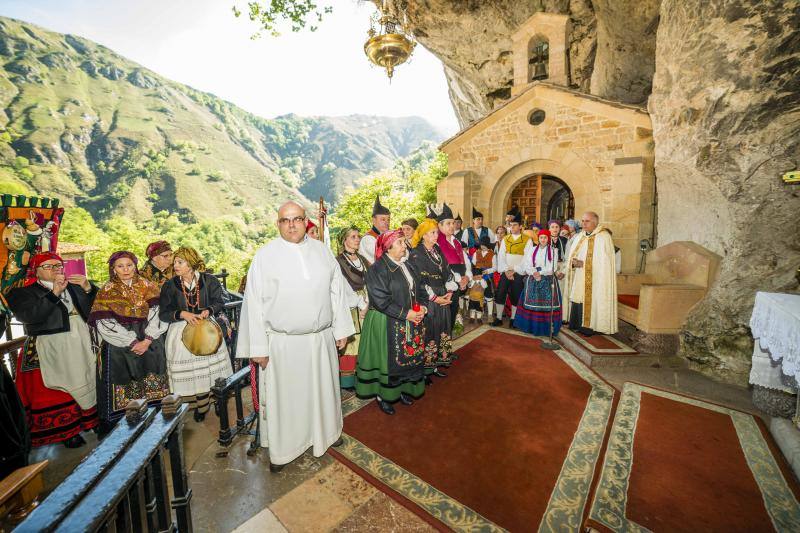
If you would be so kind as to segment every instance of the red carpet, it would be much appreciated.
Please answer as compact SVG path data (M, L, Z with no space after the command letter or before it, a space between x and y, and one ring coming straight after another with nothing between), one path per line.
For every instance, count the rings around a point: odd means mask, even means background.
M345 418L345 444L333 453L358 472L415 504L418 512L431 516L452 529L484 529L498 526L515 532L536 529L543 520L552 528L577 528L582 521L613 406L614 390L572 356L562 351L557 354L539 349L540 340L491 330L458 349L459 359L448 371L448 378L438 379L426 389L426 395L411 407L396 404L396 416L383 415L373 401Z
M592 505L588 525L602 531L635 531L637 525L652 531L722 531L726 532L785 531L800 531L800 506L797 501L798 485L760 421L749 414L691 398L626 382L618 407L605 456L603 469Z

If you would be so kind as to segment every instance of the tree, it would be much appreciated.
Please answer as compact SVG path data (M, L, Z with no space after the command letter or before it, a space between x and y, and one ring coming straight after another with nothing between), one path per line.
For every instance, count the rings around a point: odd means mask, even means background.
M252 35L253 39L260 37L262 30L269 32L273 36L280 36L278 29L282 24L289 23L292 32L298 32L307 26L309 20L315 18L317 22L321 22L324 15L332 12L332 6L325 6L320 10L315 2L311 0L255 0L247 2L247 13L250 20L257 23L260 27L259 31ZM242 11L234 4L233 11L235 16L240 18ZM316 31L317 27L313 25L308 25L309 31Z

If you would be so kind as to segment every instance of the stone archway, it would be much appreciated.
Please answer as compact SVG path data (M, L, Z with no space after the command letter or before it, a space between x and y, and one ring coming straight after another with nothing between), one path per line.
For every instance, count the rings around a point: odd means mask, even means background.
M493 186L481 188L478 205L489 205L489 218L493 223L502 221L509 200L514 189L519 183L533 175L547 175L555 177L562 181L571 191L574 199L574 213L580 213L586 210L597 210L602 220L605 202L599 185L593 175L592 170L587 164L573 160L568 167L557 161L550 159L532 159L513 166L501 174L494 182Z

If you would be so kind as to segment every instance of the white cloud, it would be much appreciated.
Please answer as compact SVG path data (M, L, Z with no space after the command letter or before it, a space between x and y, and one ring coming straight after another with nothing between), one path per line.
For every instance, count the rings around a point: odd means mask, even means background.
M371 3L351 0L329 0L335 11L325 18L316 32L285 33L277 38L266 35L255 41L249 37L258 28L244 16L236 19L232 13L233 0L4 0L0 5L0 15L21 19L58 32L77 34L98 42L168 78L213 93L257 114L267 117L290 113L302 115L343 115L357 113L392 116L419 115L451 134L458 128L449 99L443 69L440 61L421 46L417 46L411 61L397 68L391 85L382 69L370 65L363 52L370 15L375 11Z

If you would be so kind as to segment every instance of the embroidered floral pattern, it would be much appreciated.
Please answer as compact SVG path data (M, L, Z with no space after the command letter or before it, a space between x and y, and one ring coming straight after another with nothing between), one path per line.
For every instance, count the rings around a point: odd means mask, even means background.
M149 402L162 399L170 393L166 375L157 375L151 373L146 376L142 380L132 381L124 385L113 385L113 393L114 411L124 409L129 401L135 399L144 399Z

